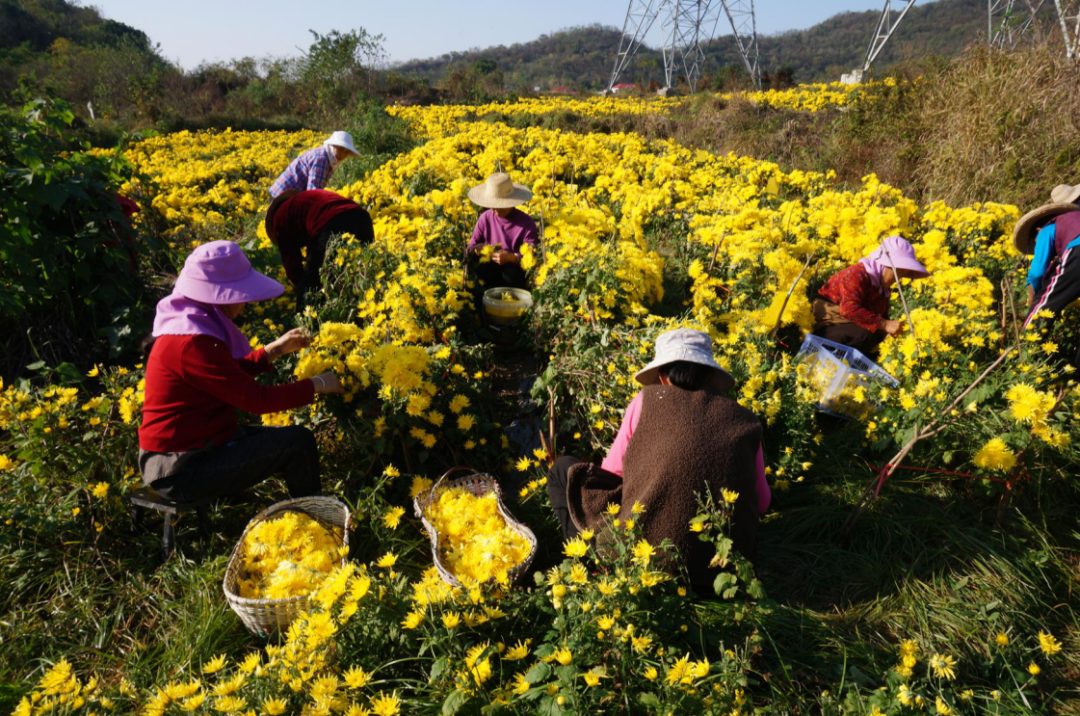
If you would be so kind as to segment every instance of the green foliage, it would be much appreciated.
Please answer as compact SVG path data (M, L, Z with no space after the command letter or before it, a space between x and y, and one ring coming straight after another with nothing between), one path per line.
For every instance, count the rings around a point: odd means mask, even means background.
M324 35L311 31L313 40L306 54L302 71L302 79L309 92L314 94L322 104L339 105L345 97L350 96L358 81L362 83L368 79L374 64L383 56L382 35L372 35L362 27L343 34L336 30Z
M0 319L11 325L23 324L29 315L32 334L44 336L53 313L61 309L81 335L92 335L107 325L116 310L133 305L142 281L132 266L141 247L115 196L121 184L133 174L130 166L118 153L91 157L71 133L74 116L69 106L59 100L35 99L25 104L20 111L0 109L0 221L2 225L0 255Z

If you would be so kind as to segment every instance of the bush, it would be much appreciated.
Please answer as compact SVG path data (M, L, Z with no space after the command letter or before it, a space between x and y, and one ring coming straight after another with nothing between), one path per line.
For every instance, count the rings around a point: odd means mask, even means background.
M0 131L5 139L0 147L0 213L3 230L0 251L0 320L20 330L9 332L4 351L9 361L24 353L10 342L19 332L27 336L31 345L58 341L68 350L99 333L110 321L117 310L132 304L141 284L134 265L140 248L115 192L133 174L130 165L119 155L90 156L87 146L72 141L73 111L60 100L34 99L19 110L0 109Z

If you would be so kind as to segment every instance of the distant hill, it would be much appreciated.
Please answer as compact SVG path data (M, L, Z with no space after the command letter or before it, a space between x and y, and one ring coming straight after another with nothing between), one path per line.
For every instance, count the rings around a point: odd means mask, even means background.
M0 0L0 53L10 53L20 50L34 52L46 51L55 41L62 39L84 47L103 46L116 46L129 43L151 52L150 41L145 33L123 23L104 18L96 8L65 0Z
M396 69L404 75L439 80L453 67L471 64L480 59L494 60L509 86L551 88L563 85L590 91L606 86L620 39L619 29L596 25L554 32L530 42L448 54L436 58L406 62ZM877 11L842 13L808 29L759 37L761 67L768 73L789 67L797 81L838 80L841 74L860 66L881 13ZM877 60L880 68L909 57L956 54L973 42L986 40L986 4L981 0L938 0L918 4L909 12L896 35ZM711 76L733 65L742 65L733 36L728 32L707 45L704 73ZM662 57L659 50L642 47L623 80L628 81L662 81ZM717 31L729 30L724 22Z

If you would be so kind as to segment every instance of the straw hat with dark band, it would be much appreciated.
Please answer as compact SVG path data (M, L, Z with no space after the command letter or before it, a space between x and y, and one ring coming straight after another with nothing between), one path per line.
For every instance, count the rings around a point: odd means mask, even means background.
M485 183L472 188L468 195L470 200L481 207L490 208L511 208L527 202L533 197L531 190L524 186L513 182L508 174L499 172L489 176Z
M1076 203L1080 198L1080 185L1071 185L1063 184L1055 187L1051 193L1051 203Z
M1025 215L1018 220L1013 232L1013 242L1016 249L1025 254L1034 254L1036 235L1037 231L1049 221L1058 216L1074 211L1080 211L1080 206L1073 203L1059 202L1045 205L1034 210Z

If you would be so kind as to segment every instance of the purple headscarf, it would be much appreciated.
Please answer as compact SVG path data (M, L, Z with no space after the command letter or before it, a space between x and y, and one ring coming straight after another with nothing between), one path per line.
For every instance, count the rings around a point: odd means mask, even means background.
M220 306L198 302L186 297L175 291L158 302L152 333L154 337L165 335L208 335L223 341L234 359L240 359L252 352L248 340L236 326L221 310Z
M913 246L904 238L898 235L889 237L883 240L878 248L860 262L864 266L872 281L879 290L884 290L882 284L882 272L887 268L906 270L919 274L919 277L927 277L929 273L923 264L918 261Z

